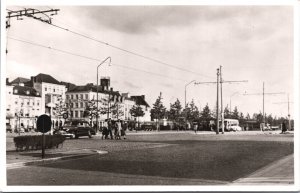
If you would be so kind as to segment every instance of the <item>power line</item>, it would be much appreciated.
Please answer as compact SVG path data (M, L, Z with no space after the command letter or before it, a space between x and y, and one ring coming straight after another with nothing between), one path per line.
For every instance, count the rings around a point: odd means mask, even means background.
M37 18L32 15L28 13L21 16L26 16L30 17L34 19L37 19L43 22L44 23L46 23L55 27L71 33L85 38L96 42L113 48L119 50L136 56L147 60L161 64L175 69L191 73L201 76L209 78L213 78L214 77L207 76L196 72L179 67L175 65L169 64L165 62L143 55L134 51L132 51L110 44L107 42L102 41L90 36L82 34L64 27L56 25L51 22L51 18L49 21L42 20L41 18ZM22 11L26 12L24 11L28 10L25 7L25 10L16 11L13 12L18 12L22 13ZM30 8L29 8L29 10L35 10ZM41 12L45 12L47 11L43 11ZM57 10L59 9L54 9Z
M99 62L101 60L87 56L82 55L78 54L63 50L57 48L36 43L25 40L22 40L11 37L8 36L8 40L9 39L20 42L28 44L35 46L41 47L47 49L59 52L66 54L72 55L74 56L83 58ZM131 70L138 71L150 74L157 76L159 76L165 78L186 82L186 80L177 78L164 75L155 73L153 72L143 70L135 68L122 65L114 63L110 63L113 64L115 66Z

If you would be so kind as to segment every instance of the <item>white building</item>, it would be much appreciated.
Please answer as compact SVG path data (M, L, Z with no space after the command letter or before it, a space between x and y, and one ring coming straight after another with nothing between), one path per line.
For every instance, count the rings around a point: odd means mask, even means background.
M31 129L36 128L36 120L39 115L43 114L42 107L42 101L40 93L33 88L24 85L24 80L27 80L18 78L13 81L9 83L7 78L6 87L6 124L11 126L12 130L17 129L21 127L25 129Z
M137 96L131 96L130 98L135 101L136 105L139 105L143 110L145 114L143 117L139 117L139 121L142 122L144 122L151 121L151 117L150 108L149 104L147 103L145 99L145 95L141 95Z
M61 113L63 112L57 112L57 106L59 106L60 100L64 105L65 100L66 86L61 83L51 76L49 75L40 73L36 76L30 78L32 79L27 84L32 87L36 90L41 94L42 112L51 116L51 118L53 121L53 126L58 124L58 121L62 121L62 118Z

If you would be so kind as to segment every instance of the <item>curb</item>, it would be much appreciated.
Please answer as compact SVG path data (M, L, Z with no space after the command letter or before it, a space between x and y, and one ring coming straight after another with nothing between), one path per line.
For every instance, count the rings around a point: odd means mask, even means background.
M105 154L109 153L106 151L96 150L92 150L91 149L92 153L88 153L77 155L64 156L51 158L36 160L32 161L20 162L16 163L6 164L6 168L7 170L11 169L15 169L17 168L29 166L36 165L48 164L59 160L62 161L62 160L79 159L81 158L90 156L98 154L103 155L101 154Z

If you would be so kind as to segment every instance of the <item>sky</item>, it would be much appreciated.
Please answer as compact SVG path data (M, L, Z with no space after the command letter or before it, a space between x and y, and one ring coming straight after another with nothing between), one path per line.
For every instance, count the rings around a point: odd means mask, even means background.
M99 67L99 76L111 76L111 85L115 90L132 95L145 95L148 103L152 106L161 91L165 106L169 108L169 103L174 103L177 98L184 104L186 85L187 97L187 102L193 101L202 110L207 103L211 109L215 108L217 98L216 94L217 90L216 84L187 84L192 81L201 82L217 82L217 68L222 67L222 76L224 81L238 81L245 80L249 82L223 83L223 105L233 109L236 105L240 112L252 114L262 112L263 100L262 95L244 95L247 94L262 93L264 84L266 93L285 92L278 95L265 95L265 112L274 116L288 116L288 106L287 101L293 102L293 51L294 42L293 27L293 7L289 6L209 6L205 5L181 6L60 6L53 5L45 6L23 6L8 6L8 10L20 10L25 7L46 10L52 8L60 9L57 15L52 16L52 23L56 25L137 54L146 57L141 57L78 35L31 18L23 18L23 20L11 19L11 26L7 32L7 50L6 76L11 80L17 77L29 78L40 73L49 74L60 81L70 82L80 86L89 83L96 83L97 67L101 61L110 56L112 65L105 63ZM19 39L81 55L87 57L98 59L98 61L67 54L17 41L9 38ZM293 118L293 104L290 104L290 113Z

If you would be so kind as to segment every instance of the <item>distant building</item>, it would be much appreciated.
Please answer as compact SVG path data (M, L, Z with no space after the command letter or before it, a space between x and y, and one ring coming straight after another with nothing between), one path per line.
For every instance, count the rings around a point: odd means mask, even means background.
M25 81L19 81L24 79L17 78L13 81L10 84L7 78L6 85L6 123L11 126L13 130L21 127L25 129L29 129L36 128L36 120L39 115L43 114L42 107L42 101L40 93L33 88L32 87L24 86Z
M68 90L66 93L66 103L68 110L70 119L82 119L89 120L91 117L84 116L86 108L90 103L88 102L94 102L94 105L97 106L97 86L91 83L81 86L76 86L72 89ZM114 113L113 109L109 109L114 105L118 105L119 109L116 110L121 111L122 107L121 108L122 98L119 92L115 91L111 88L108 87L109 83L105 82L105 86L101 80L102 85L98 86L98 105L100 114L98 118L98 124L101 126L105 120L105 119L110 118L115 119L122 118L117 116L118 113ZM93 117L92 123L93 125L96 123L96 119L97 118Z
M50 115L53 120L55 120L60 119L60 118L57 112L55 112L57 104L61 101L65 102L63 101L65 100L66 86L61 83L51 76L47 74L43 74L41 73L36 76L31 77L31 81L26 84L29 85L39 92L40 94L41 92L42 104L42 112L47 114Z
M146 121L151 121L151 117L150 108L149 104L147 103L145 99L145 95L142 95L138 96L131 96L130 98L135 101L136 105L137 105L141 106L145 114L143 117L139 117L139 121L143 122Z

